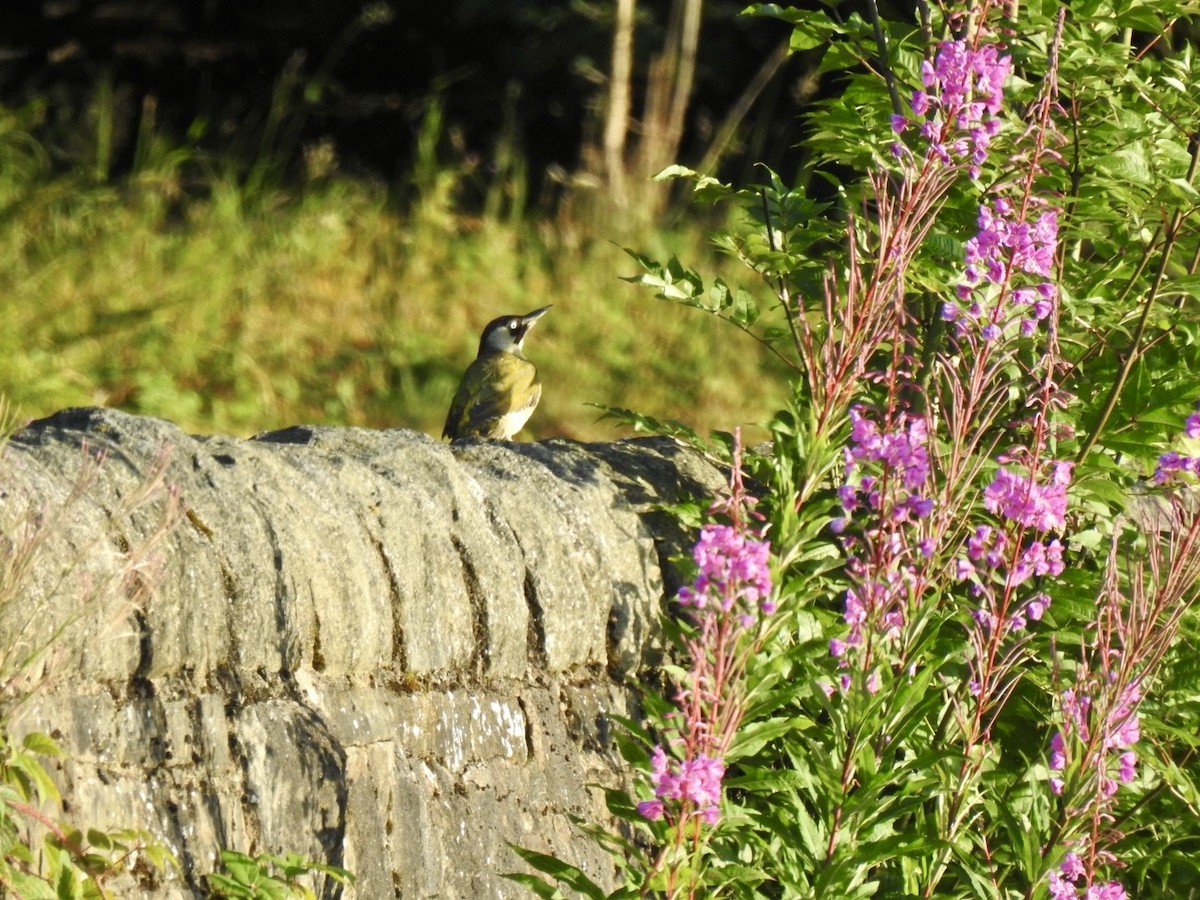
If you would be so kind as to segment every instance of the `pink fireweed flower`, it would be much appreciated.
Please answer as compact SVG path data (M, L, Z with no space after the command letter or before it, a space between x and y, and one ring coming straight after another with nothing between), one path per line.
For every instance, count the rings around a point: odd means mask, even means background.
M1048 884L1051 900L1077 900L1078 895L1075 886L1056 871L1052 870L1048 876Z
M691 804L707 824L715 824L719 817L722 781L725 773L723 760L703 755L691 759L677 760L669 758L661 746L656 745L651 755L650 780L654 790L654 798L637 804L638 812L649 820L656 821L664 816L669 805L682 802Z
M979 525L967 542L967 555L969 560L976 563L982 562L992 569L998 568L1006 558L1008 543L1007 535L989 525Z
M1137 708L1141 698L1140 687L1137 682L1132 682L1122 692L1117 703L1109 714L1104 743L1105 749L1124 748L1134 745L1140 738L1140 726Z
M1200 412L1190 414L1185 423L1184 433L1186 437L1193 439L1200 438Z
M1051 484L1042 485L1037 483L1034 478L1015 474L1004 468L999 469L992 483L985 489L984 504L988 511L999 514L1020 524L1039 531L1051 531L1061 529L1064 525L1067 502L1066 489L1070 481L1072 464L1067 462L1055 462Z
M1076 852L1072 851L1067 853L1063 861L1060 865L1060 870L1067 879L1073 882L1077 880L1085 875L1085 868L1082 861Z
M719 807L721 796L721 787L725 769L723 761L717 758L702 756L697 758L683 761L680 765L680 791L682 798L691 802L697 807L708 824L714 824L719 814Z
M1026 616L1031 620L1036 621L1040 620L1051 603L1051 599L1049 595L1044 593L1040 593L1030 600L1026 606L1025 611Z
M1119 756L1119 780L1123 783L1128 783L1134 780L1136 776L1136 754L1132 751L1127 751Z
M711 603L717 604L722 611L729 612L736 605L753 612L769 615L776 609L771 597L772 584L769 566L770 544L731 526L715 524L704 525L693 551L693 557L698 567L698 573L693 585L680 590L677 598L682 605L704 609Z
M1060 770L1064 768L1066 764L1065 744L1062 731L1056 731L1052 737L1050 743L1050 767L1055 770Z
M1153 478L1155 484L1162 485L1178 480L1180 475L1189 474L1195 476L1200 476L1200 457L1187 456L1174 451L1169 451L1160 455Z
M921 118L925 116L929 110L930 106L929 95L924 91L918 90L913 92L913 94L910 105L914 116Z
M928 426L925 418L905 415L899 428L883 433L877 424L865 416L862 406L850 409L851 430L850 445L845 451L847 476L858 463L882 462L895 472L907 490L916 490L924 486L929 474L929 462L927 446ZM870 491L870 483L865 480L862 490Z
M995 44L970 47L964 40L941 42L932 61L926 59L921 66L922 89L914 91L910 106L915 119L925 119L919 131L930 143L926 158L947 165L953 164L955 158L968 162L968 172L972 178L978 177L981 164L985 161L991 139L998 133L1001 123L997 116L1003 102L1003 85L1013 70L1011 56L1001 54ZM899 134L901 130L895 116L892 126Z
M663 817L665 812L665 806L663 802L657 799L648 800L639 802L636 807L639 814L651 821L657 821Z
M980 336L989 341L998 338L1010 322L1019 319L1022 333L1029 335L1036 331L1038 323L1051 315L1058 298L1058 286L1051 280L1039 280L1032 284L1021 282L1027 279L1049 279L1054 276L1058 242L1057 209L1045 208L1031 221L1020 217L1026 213L1014 209L1006 197L1001 197L980 207L977 234L966 242L964 255L965 267L956 293L960 300L969 300L982 285L1011 286L1006 299L1013 312L1003 312L994 305L984 308L975 302L963 311L952 303L943 309L943 319L957 322L960 335L965 332L969 324L983 322Z
M1033 541L1025 550L1010 574L1009 580L1012 585L1019 585L1031 577L1049 575L1058 576L1065 570L1062 557L1063 545L1056 539L1048 542Z

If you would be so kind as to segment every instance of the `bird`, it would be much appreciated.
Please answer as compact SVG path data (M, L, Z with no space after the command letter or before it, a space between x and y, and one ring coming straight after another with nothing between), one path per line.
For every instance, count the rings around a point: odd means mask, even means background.
M522 344L530 329L552 306L546 306L523 315L505 315L492 320L483 330L477 355L464 374L453 399L443 431L443 437L452 441L467 437L509 440L521 430L539 402L542 390L535 366L523 353Z

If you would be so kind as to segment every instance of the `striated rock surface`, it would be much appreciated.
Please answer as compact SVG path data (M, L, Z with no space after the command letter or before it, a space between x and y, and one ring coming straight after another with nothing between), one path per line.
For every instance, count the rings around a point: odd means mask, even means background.
M0 610L0 639L36 642L60 621L72 622L47 657L47 682L15 714L18 729L51 732L69 754L56 773L72 822L149 829L177 855L183 871L164 880L124 885L118 896L196 897L221 848L297 853L352 869L359 883L344 896L428 898L523 897L500 873L522 868L506 841L560 854L605 883L613 881L612 863L573 832L568 815L602 816L603 804L589 783L619 784L626 775L611 745L606 716L635 711L637 678L656 661L656 619L668 579L665 559L689 541L655 505L711 494L723 484L719 472L664 439L590 445L463 443L451 447L414 432L301 426L248 439L188 436L169 423L100 409L77 409L33 423L11 439L6 455L3 510L66 509L35 560L28 607ZM160 544L153 592L114 624L110 610L85 608L82 599L158 529L162 509L125 506L166 449L166 478L178 490L179 518ZM106 455L93 480L71 497L84 456L81 446Z

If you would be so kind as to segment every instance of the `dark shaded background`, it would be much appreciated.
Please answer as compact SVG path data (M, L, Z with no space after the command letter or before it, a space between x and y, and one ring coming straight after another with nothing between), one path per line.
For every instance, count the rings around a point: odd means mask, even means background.
M0 22L0 99L50 151L54 165L67 168L93 153L99 110L110 109L111 153L104 168L118 177L134 165L139 127L191 148L249 165L268 157L287 174L296 174L306 146L330 141L341 170L395 179L411 167L415 134L431 100L442 104L456 152L476 159L486 168L504 134L529 163L531 194L543 198L562 174L576 172L590 131L600 127L611 40L612 3L557 0L457 0L450 2L319 0L236 2L230 0L5 0ZM707 0L696 80L681 160L695 162L705 150L713 128L789 29L782 21L738 16L746 3ZM785 172L793 164L797 104L811 60L792 58L774 78L747 119L736 151L725 160L721 175L737 179L761 160ZM635 91L643 86L648 57L661 48L670 3L642 1L638 8Z

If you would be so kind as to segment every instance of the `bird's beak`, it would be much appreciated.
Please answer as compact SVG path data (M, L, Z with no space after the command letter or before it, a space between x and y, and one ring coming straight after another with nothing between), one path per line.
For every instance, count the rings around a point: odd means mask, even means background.
M521 323L527 331L535 322L552 308L552 304L541 308L526 314L521 317Z

